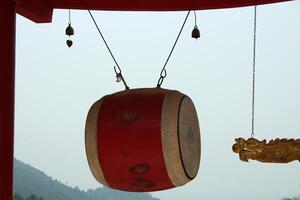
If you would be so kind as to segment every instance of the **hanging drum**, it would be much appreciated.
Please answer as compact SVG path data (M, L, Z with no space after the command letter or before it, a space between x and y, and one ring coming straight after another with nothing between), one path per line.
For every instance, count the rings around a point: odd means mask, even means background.
M194 105L190 98L180 92L176 91L157 88L151 89L132 89L105 96L96 102L90 109L87 117L85 135L86 150L89 166L95 178L104 185L112 188L127 191L140 192L164 190L183 185L195 178L197 174L200 162L200 133L197 115Z

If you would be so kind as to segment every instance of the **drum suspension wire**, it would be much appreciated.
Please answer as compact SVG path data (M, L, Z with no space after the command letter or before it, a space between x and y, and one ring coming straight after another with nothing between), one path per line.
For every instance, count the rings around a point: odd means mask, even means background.
M118 82L122 81L127 91L127 89L129 89L128 85L127 85L125 80L121 72L121 69L111 50L106 41L98 25L89 8L85 0L82 0L82 1L85 5L86 9L88 10L89 14L103 41L112 58L116 65L118 69L118 71L114 65L114 70L116 74L116 76L117 82ZM157 87L160 88L164 80L164 79L167 75L166 67L173 52L184 27L189 16L191 11L191 9L195 1L196 0L192 0L192 2L189 11L188 11L180 30L178 34L170 52L160 73L160 77L157 84Z
M118 82L122 81L124 85L126 90L130 89L129 88L122 74L121 68L120 67L111 50L102 33L96 21L87 4L85 0L82 0L82 1L84 4L89 13L90 16L103 41L112 58L115 63L116 67L117 65L118 71L114 65L114 70L116 74L116 78L117 82Z
M251 137L255 136L254 135L255 116L255 84L256 66L256 45L257 21L257 6L255 6L254 9L254 17L253 40L253 52L252 75L252 110L251 127Z
M157 87L160 88L164 80L164 79L167 75L166 67L173 52L180 36L184 27L189 16L191 11L191 9L190 9L187 14L182 25L180 30L175 41L171 50L168 56L160 73L160 76L157 83ZM194 2L193 0L192 4L192 6Z

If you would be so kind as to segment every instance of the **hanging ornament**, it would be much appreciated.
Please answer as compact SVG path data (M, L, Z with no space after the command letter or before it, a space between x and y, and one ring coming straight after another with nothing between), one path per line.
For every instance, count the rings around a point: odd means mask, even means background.
M200 32L197 26L197 20L196 11L194 10L195 21L195 25L193 30L192 31L192 35L191 33L192 37L193 38L197 39L200 38Z
M69 40L66 41L67 46L70 48L73 44L72 40L67 39Z
M288 163L294 161L300 161L300 139L285 139L287 138L281 139L278 138L267 143L266 139L261 141L254 138L254 134L255 126L254 128L255 120L255 85L256 63L256 41L257 9L257 6L254 7L254 19L253 42L253 63L252 68L253 66L252 75L252 104L251 127L251 138L247 139L241 138L234 139L236 143L232 146L232 150L239 155L240 160L247 162L250 159L265 163Z
M277 138L277 139L269 141L268 143L264 140L260 141L254 138L250 138L246 140L242 138L235 139L236 143L233 145L232 150L239 155L240 160L247 162L250 159L265 163L288 163L294 161L300 161L300 139L285 139L287 138L281 139Z
M198 39L199 37L200 39L200 32L197 26L195 24L195 26L192 32L192 38Z
M65 33L68 37L69 35L69 39L66 41L67 46L70 48L73 44L73 42L70 38L70 37L74 35L74 29L71 25L71 18L70 9L69 11L69 22L67 27L65 31Z
M74 35L74 30L70 23L69 24L65 31L66 35L70 36L69 37L73 35Z

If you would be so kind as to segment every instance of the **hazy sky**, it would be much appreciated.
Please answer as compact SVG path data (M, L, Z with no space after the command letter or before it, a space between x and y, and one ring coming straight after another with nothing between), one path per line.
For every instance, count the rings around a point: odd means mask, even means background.
M251 103L253 7L235 9L198 11L198 26L201 31L201 38L196 41L189 36L194 25L193 14L189 19L167 68L168 74L163 85L164 88L176 89L190 96L197 108L201 129L202 149L201 166L197 178L185 186L162 192L152 193L163 200L200 199L213 200L221 198L225 200L239 199L250 200L275 200L300 194L300 162L295 162L288 164L262 164L255 161L244 163L230 150L235 137L250 137ZM84 129L87 112L93 102L107 94L123 90L123 85L116 83L112 60L99 37L87 11L72 11L72 25L75 29L74 44L72 48L67 48L65 42L67 38L64 32L68 22L67 10L55 10L52 24L36 24L22 17L17 17L17 45L15 157L44 171L49 175L71 186L78 186L83 189L94 188L100 186L93 178L87 163L84 144ZM260 139L270 139L278 137L300 138L300 1L289 2L258 7L256 125L256 137ZM130 88L155 87L160 70L169 52L185 16L187 12L94 12L95 17L115 54Z

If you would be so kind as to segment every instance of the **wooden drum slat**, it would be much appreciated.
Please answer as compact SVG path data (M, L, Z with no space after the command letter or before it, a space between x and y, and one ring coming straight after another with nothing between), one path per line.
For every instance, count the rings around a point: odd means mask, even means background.
M108 187L109 187L108 183L107 183L100 165L99 162L98 155L97 140L98 130L97 126L98 120L99 111L100 111L103 98L93 104L88 113L87 120L86 119L85 137L85 141L86 153L89 166L93 174L97 181Z

